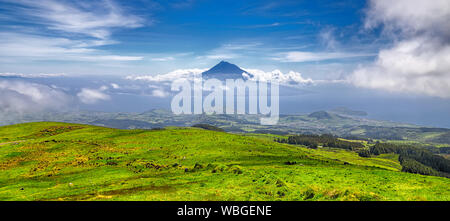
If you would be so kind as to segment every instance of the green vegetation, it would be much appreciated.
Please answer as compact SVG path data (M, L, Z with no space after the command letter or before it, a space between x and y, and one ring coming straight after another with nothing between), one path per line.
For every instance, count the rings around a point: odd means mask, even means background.
M446 159L442 156L436 155L425 149L407 145L398 145L387 143L377 143L370 147L370 153L376 155L387 153L395 153L401 155L399 160L404 167L403 171L418 173L425 175L438 175L445 176L449 177L450 171L450 160Z
M215 131L222 132L224 132L224 130L215 126L214 126L207 124L196 124L191 127L203 128L201 129L203 129Z
M120 113L98 112L51 112L27 114L16 116L12 115L2 121L0 125L4 125L38 121L51 121L86 124L123 129L143 129L160 128L170 126L182 126L186 127L197 124L208 124L222 129L228 132L239 133L251 133L284 135L293 134L331 134L338 137L356 140L379 140L385 142L392 142L411 143L435 147L450 147L450 129L420 127L415 125L368 119L361 117L365 113L351 110L342 107L329 111L320 111L309 114L293 114L281 115L277 125L260 125L260 115L223 115L211 114L189 115L175 115L170 110L156 109L141 113Z
M366 141L348 140L340 138L337 138L331 135L291 135L286 138L274 138L274 140L280 143L286 143L298 145L303 145L316 150L319 146L336 148L349 150L357 152L360 157L370 158L373 154L376 156L382 154L394 153L399 155L399 161L402 166L402 171L406 172L417 173L425 175L432 175L449 177L450 171L450 160L436 154L424 148L407 145L403 145L388 143L382 143L378 142L373 145L369 145Z
M400 155L399 160L401 163L402 167L402 171L412 173L416 173L426 175L431 175L438 176L439 174L439 172L428 166L426 166L420 163L413 159L404 157L405 156Z
M297 144L304 145L316 149L320 145L324 147L331 147L350 150L354 150L363 148L366 146L360 142L352 142L347 140L339 139L331 135L325 135L291 135L286 139L278 138L274 140L281 143Z
M194 128L169 127L157 130L124 130L75 124L43 122L22 124L0 127L0 200L446 200L450 200L450 182L448 178L401 172L402 168L395 153L382 154L368 158L358 156L357 152L328 147L321 147L310 149L303 146L273 142L274 138L283 136L265 136L261 135L247 136Z

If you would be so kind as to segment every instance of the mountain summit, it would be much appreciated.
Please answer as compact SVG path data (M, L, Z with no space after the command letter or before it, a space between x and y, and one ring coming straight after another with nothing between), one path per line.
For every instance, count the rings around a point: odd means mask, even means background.
M228 79L233 79L244 78L243 73L247 74L247 75L251 76L251 74L243 70L236 65L225 61L222 61L210 69L202 73L202 77L205 78L216 78L221 80Z

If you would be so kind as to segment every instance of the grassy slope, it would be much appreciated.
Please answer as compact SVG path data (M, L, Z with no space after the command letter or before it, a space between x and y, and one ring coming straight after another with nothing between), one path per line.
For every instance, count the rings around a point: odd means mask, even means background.
M450 200L450 180L446 178L417 175L399 172L394 156L384 156L369 161L353 153L340 150L329 151L325 149L314 150L274 142L269 139L210 131L194 128L169 128L165 130L121 130L90 126L60 123L29 123L24 124L0 127L0 200ZM285 165L286 161L296 161L296 165ZM351 165L344 165L344 161Z

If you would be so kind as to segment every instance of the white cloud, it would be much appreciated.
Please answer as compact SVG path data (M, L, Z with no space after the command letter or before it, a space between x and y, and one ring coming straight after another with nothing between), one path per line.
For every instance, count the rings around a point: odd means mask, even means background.
M273 60L276 60L282 62L305 62L318 61L338 59L344 59L360 57L366 57L373 56L373 54L369 53L356 53L334 52L315 52L293 51L289 51L291 52L287 52L279 53L278 56L273 58Z
M266 81L275 81L279 83L280 84L290 85L305 84L310 84L314 81L310 78L305 78L301 75L302 74L297 72L291 71L285 74L279 70L274 70L270 72L266 72L261 70L255 69L243 69L254 76L249 79L253 80Z
M31 78L43 78L56 77L60 77L67 76L66 74L62 73L44 73L32 74L14 73L0 73L0 76L7 77L14 77Z
M110 38L113 32L117 28L136 28L144 25L144 19L124 11L120 6L109 0L99 1L79 1L71 2L67 1L45 0L36 1L32 0L0 0L6 12L2 18L3 22L16 22L33 24L32 28L22 25L10 26L0 33L0 55L3 61L22 63L28 61L53 60L76 61L103 62L108 61L113 62L120 61L124 62L142 60L142 56L128 56L112 54L103 49L97 47L120 43Z
M73 40L66 38L47 37L45 36L25 34L9 33L0 33L0 52L0 56L4 57L8 60L9 59L18 58L22 63L24 59L37 60L64 60L87 61L131 61L142 60L144 57L132 56L123 56L106 54L106 52L100 50L82 46L79 45L89 44L90 40Z
M309 78L304 78L299 72L289 71L288 73L284 73L279 70L275 70L270 72L266 72L261 70L255 69L242 69L254 75L253 77L249 76L251 80L257 80L266 81L270 80L279 82L281 84L306 84L313 83L313 80ZM133 80L142 80L152 82L166 82L173 81L179 79L193 79L197 77L201 77L201 73L209 69L180 69L173 71L166 74L162 74L153 76L154 75L131 76L127 76L126 79Z
M171 56L167 56L169 57L154 58L151 58L152 61L160 61L162 62L167 61L171 61L175 60L175 58Z
M263 46L263 44L259 42L249 41L246 41L242 42L235 42L223 44L218 47L213 49L209 51L203 55L195 57L197 58L195 59L203 60L207 59L212 60L222 60L239 58L245 56L249 53L253 53L257 51L266 50Z
M105 86L103 86L98 89L96 89L82 88L80 92L77 95L81 102L88 104L93 104L99 101L104 100L109 100L110 98L111 97L107 94L103 92L109 88Z
M398 0L394 1L384 0L371 0L369 6L365 23L365 28L373 28L383 24L385 31L400 31L404 34L411 35L418 34L422 31L429 32L435 32L435 31L448 34L450 31L450 23L448 22L450 19L450 2L447 0L435 0L431 1L415 0Z
M207 70L208 69L180 69L173 71L166 74L154 75L131 76L127 76L126 79L133 80L141 80L154 82L173 81L181 78L182 79L192 79L201 75L201 73Z
M325 45L327 49L332 50L334 50L338 48L339 44L335 37L335 29L330 27L326 28L324 28L324 29L320 31L319 36L321 42Z
M0 114L2 115L17 114L47 110L60 110L66 107L72 98L60 90L41 84L27 82L15 80L0 80Z
M120 86L119 85L115 83L112 83L110 84L113 89L120 89Z
M169 93L164 90L160 88L161 89L156 89L152 91L152 96L163 98L168 96L171 94Z
M238 54L233 54L229 53L231 54L210 54L202 56L197 56L196 59L203 60L207 59L214 60L222 60L235 58L240 56L236 55Z
M82 60L93 61L136 61L143 60L143 57L141 56L129 56L111 55L98 55L96 56L82 56L78 57Z
M365 27L372 28L382 24L384 28L384 34L393 39L393 46L379 51L376 61L371 65L361 67L355 70L349 78L350 82L358 86L363 87L392 91L424 94L439 97L450 98L450 22L450 2L446 0L425 1L415 0L401 0L393 1L381 0L371 2Z
M12 8L16 13L25 17L30 22L46 25L50 29L71 33L76 33L85 35L100 39L107 39L111 33L111 29L116 28L135 28L143 26L143 19L134 15L128 15L117 5L112 1L79 1L71 3L67 1L43 0L38 1L30 0L5 1L13 3L17 6Z

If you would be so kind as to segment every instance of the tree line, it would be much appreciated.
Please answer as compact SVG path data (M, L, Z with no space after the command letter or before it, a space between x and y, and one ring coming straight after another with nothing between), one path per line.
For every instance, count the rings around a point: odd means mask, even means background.
M377 155L385 153L394 153L399 154L399 160L402 165L404 171L409 172L413 172L422 174L426 175L432 175L436 172L440 173L441 175L448 176L450 173L450 160L438 155L434 154L428 150L422 148L409 145L399 145L387 143L377 143L370 147L370 154ZM429 167L436 171L432 173L432 174L429 173ZM419 166L417 163L424 165L419 168ZM413 163L413 161L417 161Z
M322 135L292 135L287 138L276 138L275 141L280 143L284 143L302 145L315 149L319 146L327 147L331 147L350 150L354 150L364 148L364 144L357 142L353 142L341 140L334 136L327 134Z
M412 173L416 173L424 175L429 175L450 177L450 160L436 154L424 148L408 145L403 145L377 142L373 145L367 148L362 143L356 142L352 142L339 139L335 136L326 134L322 135L310 135L303 134L299 135L291 135L286 138L275 138L275 142L302 145L315 149L319 146L339 148L348 150L357 151L359 156L364 157L370 157L374 155L378 155L388 153L394 153L399 155L399 161L402 167L402 171Z

